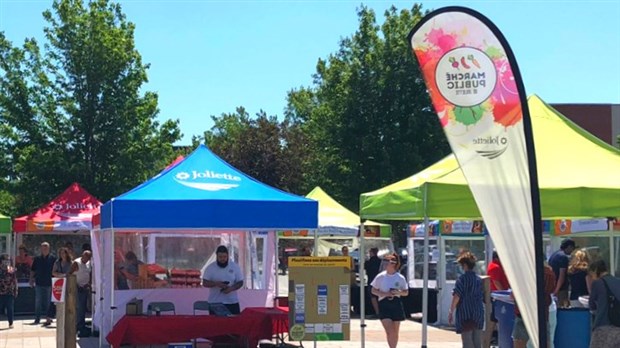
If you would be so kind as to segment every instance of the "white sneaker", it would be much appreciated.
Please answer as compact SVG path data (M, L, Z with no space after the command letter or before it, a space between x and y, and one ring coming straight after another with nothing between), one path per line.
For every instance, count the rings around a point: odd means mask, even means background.
M12 329L15 327L13 325L8 325L10 326L7 328Z

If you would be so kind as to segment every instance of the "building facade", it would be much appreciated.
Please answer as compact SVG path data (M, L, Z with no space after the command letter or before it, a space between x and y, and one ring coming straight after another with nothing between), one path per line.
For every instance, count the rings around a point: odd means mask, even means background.
M618 140L620 133L620 104L551 104L551 106L584 129L604 141L616 147L619 147Z

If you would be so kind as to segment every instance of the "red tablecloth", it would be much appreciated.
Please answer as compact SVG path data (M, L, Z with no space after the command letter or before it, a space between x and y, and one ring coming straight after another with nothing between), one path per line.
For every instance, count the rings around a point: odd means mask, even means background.
M256 347L259 340L273 337L274 335L288 332L288 309L272 308L248 308L243 311L243 315L252 320L252 325L249 329L248 336L249 347ZM267 333L271 333L271 335L266 335Z
M220 317L209 315L172 315L150 316L125 316L119 320L107 337L107 341L114 347L119 347L123 344L139 345L146 344L165 344L173 342L185 342L197 338L211 338L228 335L237 335L245 338L249 347L256 347L260 339L269 339L276 335L287 331L288 325L288 313L284 310L276 308L247 308L240 315L232 317Z

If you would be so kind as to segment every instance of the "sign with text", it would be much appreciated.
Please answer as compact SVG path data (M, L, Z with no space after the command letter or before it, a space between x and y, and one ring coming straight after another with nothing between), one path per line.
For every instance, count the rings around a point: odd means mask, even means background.
M289 334L302 337L298 340L314 340L318 341L337 340L350 340L350 301L351 257L338 257L289 257L288 261L289 269Z
M575 220L565 219L555 220L553 226L553 235L560 236L564 235L568 235L578 233L590 232L609 231L609 224L607 218L600 218L598 219L581 219Z

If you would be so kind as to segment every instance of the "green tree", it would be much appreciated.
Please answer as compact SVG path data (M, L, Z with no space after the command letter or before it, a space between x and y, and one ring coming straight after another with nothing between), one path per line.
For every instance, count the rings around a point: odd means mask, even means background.
M358 11L359 29L351 36L341 40L339 50L325 59L319 59L313 87L293 90L288 94L287 116L303 121L302 126L309 142L308 149L310 154L304 168L304 186L309 187L320 185L356 212L360 193L376 189L415 173L449 153L449 148L432 107L416 62L408 46L407 35L424 14L420 5L414 5L412 9L399 11L393 7L384 13L384 22L378 26L373 10L363 7Z
M235 113L225 113L218 117L212 117L214 124L212 128L204 133L203 137L194 138L194 146L204 140L212 151L238 169L264 183L286 191L304 194L301 190L303 178L300 165L304 162L303 149L305 138L298 124L293 120L287 118L281 122L274 116L268 116L264 111L260 111L255 118L251 118L248 113L243 107L238 107Z
M2 181L0 187L14 195L18 213L22 213L32 210L63 190L73 181L79 182L94 195L104 201L127 190L161 170L174 156L172 144L181 137L177 121L158 122L157 94L150 92L141 92L141 88L147 81L147 68L134 44L134 25L125 18L120 5L107 0L94 0L85 5L82 0L55 0L51 9L42 13L49 25L45 29L46 43L43 50L34 39L27 39L22 47L15 47L0 34L0 148L5 154L0 163Z

